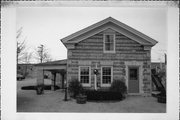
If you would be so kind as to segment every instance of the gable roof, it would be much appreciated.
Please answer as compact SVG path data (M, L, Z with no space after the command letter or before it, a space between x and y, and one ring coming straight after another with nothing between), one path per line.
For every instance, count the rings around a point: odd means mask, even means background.
M93 30L94 29L104 25L108 23L112 23L118 26L118 27L122 28L130 33L135 35L141 38L145 41L146 41L146 43L148 42L148 44L147 44L142 43L142 44L146 45L150 45L152 46L156 44L157 42L157 41L142 33L123 23L111 17L109 17L105 19L86 28L83 29L68 36L60 40L65 44L68 43L77 43L83 40L83 39L72 41L71 40L88 32ZM141 43L140 41L139 42L137 38L136 40L137 42Z

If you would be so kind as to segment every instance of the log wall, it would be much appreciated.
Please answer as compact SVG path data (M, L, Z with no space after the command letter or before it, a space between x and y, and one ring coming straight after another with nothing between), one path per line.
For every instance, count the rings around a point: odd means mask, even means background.
M93 89L94 87L94 76L93 71L95 68L95 64L97 64L98 69L101 74L101 66L107 65L112 66L113 66L113 79L118 79L123 81L127 79L126 76L126 66L125 62L135 62L141 62L142 64L141 63L143 70L141 71L144 71L141 77L142 77L142 86L141 84L142 91L141 91L143 94L150 93L151 89L151 70L150 72L151 63L150 58L151 60L150 51L148 50L144 50L143 46L135 41L130 39L127 37L117 32L115 32L115 39L116 37L115 43L116 41L115 48L115 53L104 53L103 50L103 32L101 32L80 42L75 44L75 49L69 49L68 52L67 73L67 77L68 81L70 81L74 79L78 79L78 74L79 66L81 66L86 65L91 67L91 83L92 83L90 88ZM101 81L101 76L100 74L97 76L97 81L99 85Z

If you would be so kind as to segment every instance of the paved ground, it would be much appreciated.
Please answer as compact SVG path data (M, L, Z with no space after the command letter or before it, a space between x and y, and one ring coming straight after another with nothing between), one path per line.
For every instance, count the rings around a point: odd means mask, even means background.
M22 81L18 81L17 84L17 112L109 112L136 113L161 113L166 112L166 104L160 103L158 103L156 98L152 97L132 96L128 96L125 100L116 102L111 101L107 102L98 102L92 101L85 104L77 104L75 100L70 98L67 102L63 101L64 97L64 93L63 90L51 91L45 91L45 94L41 95L36 95L36 91L32 90L21 90L20 88L21 86L30 85L36 84L36 81L31 79L28 80ZM47 79L47 84L51 84L50 83Z

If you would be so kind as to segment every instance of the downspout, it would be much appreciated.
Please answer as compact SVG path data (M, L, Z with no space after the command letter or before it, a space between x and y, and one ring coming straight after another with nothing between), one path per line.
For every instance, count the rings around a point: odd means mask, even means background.
M94 85L96 91L97 89L97 75L96 74L94 75L95 81L95 85L94 83L95 87ZM97 69L97 62L95 65L95 69Z

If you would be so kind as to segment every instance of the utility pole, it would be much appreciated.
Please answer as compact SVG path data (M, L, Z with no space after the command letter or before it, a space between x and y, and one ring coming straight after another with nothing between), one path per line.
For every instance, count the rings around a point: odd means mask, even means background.
M164 53L165 55L165 65L167 65L167 57L166 53Z

